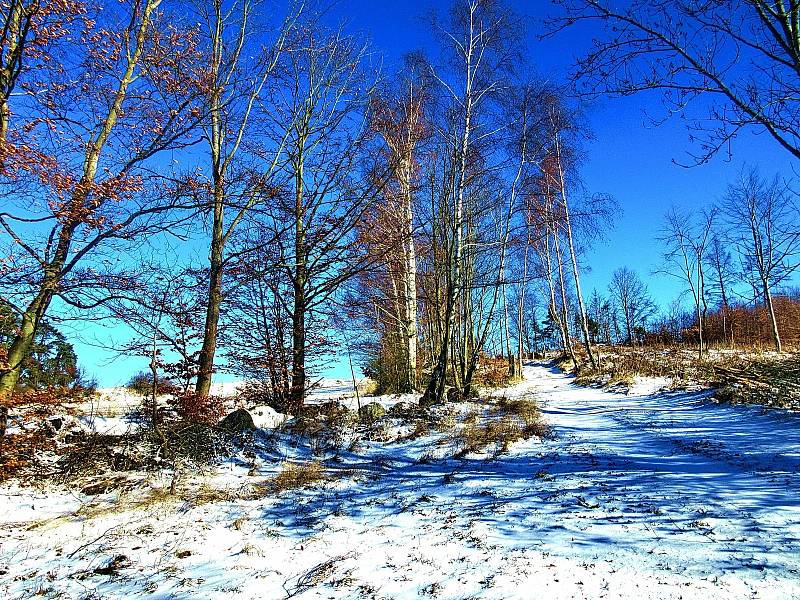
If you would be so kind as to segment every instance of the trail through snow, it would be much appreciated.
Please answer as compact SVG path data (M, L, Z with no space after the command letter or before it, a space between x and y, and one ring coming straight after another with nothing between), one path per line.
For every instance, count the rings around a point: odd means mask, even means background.
M684 598L800 598L800 415L751 407L714 405L705 392L656 393L642 385L626 395L573 386L568 377L542 364L525 367L525 382L499 392L512 397L535 397L555 433L554 439L524 441L496 459L473 455L455 460L435 435L397 442L371 442L328 465L349 475L324 487L255 500L139 505L110 496L88 511L85 498L63 493L0 487L0 597L105 598L201 599L244 598ZM233 487L246 480L247 465L231 464L217 475ZM301 449L277 448L261 454L265 472L281 457L302 455ZM120 564L106 572L115 556Z

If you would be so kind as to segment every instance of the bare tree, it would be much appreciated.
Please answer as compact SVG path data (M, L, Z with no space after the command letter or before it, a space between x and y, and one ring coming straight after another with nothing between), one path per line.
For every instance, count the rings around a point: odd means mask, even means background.
M718 234L713 234L707 254L708 266L711 270L711 279L710 292L719 299L719 307L722 318L723 342L728 343L728 334L730 328L730 343L733 347L734 339L732 325L728 323L728 316L732 289L735 282L736 274L731 252L727 250L726 244Z
M227 261L225 247L239 224L248 212L274 195L273 178L281 160L284 140L280 140L271 148L258 147L254 139L254 126L266 102L268 84L272 82L281 54L303 6L292 7L273 40L266 36L253 41L258 25L254 14L256 3L251 0L240 2L214 0L210 3L198 2L197 7L207 32L208 74L209 84L206 93L206 111L208 118L205 127L211 170L209 209L211 213L208 296L203 344L195 392L201 397L209 395L214 366L223 293L223 277ZM226 210L232 211L232 218L226 219Z
M743 128L750 127L765 131L793 156L800 157L800 113L795 92L800 64L800 27L797 20L800 7L794 2L763 0L718 1L680 0L618 2L614 0L558 0L564 12L551 23L554 32L578 23L590 22L602 27L590 51L578 63L577 74L584 94L592 96L599 94L626 95L643 91L661 90L668 111L685 114L692 100L702 97L708 101L710 119L696 118L692 138L699 140L700 148L694 159L700 164L725 147Z
M699 354L702 359L705 348L704 327L708 308L707 303L706 280L707 251L709 246L713 223L716 213L714 209L700 213L682 213L673 207L665 217L665 223L660 240L665 248L663 256L665 263L663 272L680 279L687 285L695 307L699 336Z
M569 114L558 97L553 94L547 94L544 99L546 115L546 127L549 149L541 165L543 176L551 180L550 185L556 190L559 201L560 225L566 238L567 246L569 251L578 309L578 317L585 347L592 368L597 369L597 363L591 346L587 315L580 282L580 276L567 181L567 170L575 166L570 163L575 160L574 149L569 147L567 135L576 129L575 117Z
M743 173L738 183L730 186L722 205L722 210L731 227L730 236L743 260L746 273L752 276L768 314L776 351L782 353L782 345L773 303L773 290L787 280L797 269L800 264L797 258L800 253L800 231L797 226L798 220L798 211L792 194L785 183L777 176L770 181L763 179L755 168Z
M430 134L430 128L426 122L425 109L428 94L426 82L416 74L412 64L410 72L401 78L400 89L395 92L395 97L390 97L388 90L373 100L373 127L383 138L388 151L387 159L392 167L391 177L385 191L386 202L377 207L381 214L375 221L372 238L378 244L392 243L398 247L398 252L386 253L388 259L393 253L397 257L385 262L392 290L390 295L394 308L394 319L400 330L405 368L398 390L408 392L415 390L418 384L417 363L417 314L418 308L417 285L417 263L415 243L415 193L418 187L418 158L419 146ZM374 233L383 238L378 241Z
M626 336L625 341L631 346L635 345L638 334L645 329L647 320L655 314L656 308L649 295L647 287L635 272L627 267L621 267L614 271L609 288L609 292L620 310L624 321Z
M279 196L271 207L260 217L273 228L279 251L281 269L291 283L292 293L285 306L292 320L292 366L291 399L296 408L302 405L307 387L307 352L309 345L307 321L337 293L342 285L378 258L362 252L356 234L367 210L382 194L389 170L376 167L370 122L370 98L375 88L376 74L369 66L367 46L339 31L329 31L308 21L297 29L298 43L293 43L284 56L288 83L276 102L276 111L269 127L274 137L285 141L286 162L281 167L287 193Z
M177 28L178 20L159 12L160 0L144 0L83 16L85 7L68 3L82 17L59 21L67 30L51 50L46 68L29 75L19 102L25 109L11 114L18 122L3 146L2 184L6 189L7 202L0 213L0 239L22 267L13 272L4 272L0 281L21 316L21 326L9 348L5 366L0 364L0 401L8 398L16 386L22 362L28 356L36 331L55 298L82 310L102 305L104 298L85 298L94 285L104 287L116 277L100 252L115 244L127 245L167 229L158 216L178 207L173 194L156 174L164 172L150 160L165 150L181 148L192 142L189 134L196 122L198 79L194 30Z
M533 232L528 236L538 262L538 276L545 281L549 299L547 312L551 321L558 326L563 354L571 358L573 365L577 366L577 358L572 347L568 316L567 291L564 282L563 259L559 242L560 230L555 208L555 194L551 179L546 177L539 177L533 192L526 198L526 219L528 227Z
M452 157L443 176L451 183L444 188L443 204L448 208L446 249L443 255L447 262L444 285L444 314L441 337L432 373L423 397L426 402L440 402L444 397L458 312L460 308L459 377L468 380L473 351L480 351L473 342L470 290L465 279L468 266L465 250L470 229L475 223L470 207L469 188L480 174L477 148L496 133L485 117L493 96L504 87L515 44L515 26L513 16L501 3L490 0L457 0L452 8L449 22L437 25L437 31L441 35L452 69L434 69L433 73L444 92L448 109L446 122L440 128L446 150Z

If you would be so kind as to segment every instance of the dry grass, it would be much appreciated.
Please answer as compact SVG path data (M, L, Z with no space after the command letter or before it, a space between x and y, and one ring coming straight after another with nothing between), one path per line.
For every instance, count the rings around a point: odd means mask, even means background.
M507 359L503 357L493 358L482 356L479 359L477 367L473 379L474 386L485 388L496 388L508 386L511 382L509 375L509 364Z
M264 485L264 490L273 493L280 493L297 489L303 489L315 486L331 479L322 463L318 461L313 461L306 463L301 463L285 462L282 471L271 480Z
M366 396L373 395L377 392L378 388L378 382L369 378L365 378L358 382L357 387L359 394Z
M483 423L465 424L454 436L453 440L459 449L455 456L461 457L473 453L478 453L491 448L493 455L507 452L511 444L524 438L523 428L517 420L507 415L497 419L493 419Z
M688 348L662 347L638 347L616 346L603 348L599 355L599 367L595 370L591 369L585 359L580 362L577 370L572 367L571 361L561 361L555 365L562 370L575 373L576 378L575 383L586 386L597 385L613 387L626 387L631 385L636 377L669 377L677 384L692 382L707 383L713 379L713 362L707 358L700 360L696 350Z
M665 377L671 379L673 387L679 388L694 385L717 388L716 396L719 401L738 403L748 403L800 410L800 358L796 355L779 355L742 350L713 349L700 359L696 348L668 346L630 347L603 347L599 369L591 370L584 360L575 371L570 361L559 361L555 364L564 371L575 372L575 384L587 386L628 387L633 383L635 377Z
M526 438L533 437L545 438L551 436L551 431L544 419L536 402L529 399L510 399L502 398L499 405L500 410L508 416L516 417L523 422L523 433Z
M535 401L527 399L501 399L498 405L488 412L487 419L481 420L479 414L475 412L468 413L463 417L462 426L453 434L452 441L458 449L456 456L462 457L468 454L489 451L495 456L507 452L513 443L533 437L543 438L550 436L550 429L544 421Z
M734 403L751 403L800 411L800 357L796 356L762 358L730 360L714 366L715 384L719 389L715 394L718 400Z
M35 479L41 476L40 469L36 469L36 455L42 452L49 452L55 449L55 442L40 430L35 431L27 431L17 434L11 434L0 437L0 482L22 475L29 471L26 476Z
M430 420L430 424L432 428L440 432L451 431L457 426L459 413L457 409L451 405L446 405L445 407L434 414L431 415Z

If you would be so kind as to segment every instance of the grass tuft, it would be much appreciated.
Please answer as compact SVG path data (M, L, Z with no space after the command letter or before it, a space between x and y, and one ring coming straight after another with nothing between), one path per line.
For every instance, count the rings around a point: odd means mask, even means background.
M280 493L292 490L299 489L309 488L329 480L330 477L322 463L318 461L304 463L298 463L286 462L281 472L265 485L266 490L272 493Z

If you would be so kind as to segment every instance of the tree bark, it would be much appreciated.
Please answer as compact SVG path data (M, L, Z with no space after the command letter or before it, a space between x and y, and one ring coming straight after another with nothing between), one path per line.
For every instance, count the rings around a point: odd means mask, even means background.
M778 329L772 296L768 282L765 278L762 283L764 298L770 320L771 329L776 352L782 353L782 343Z
M306 352L306 315L307 311L306 294L306 285L307 275L303 193L304 189L304 160L302 155L304 142L298 144L300 151L295 167L295 203L294 212L295 246L294 250L295 256L293 283L294 294L292 316L292 367L291 400L292 408L296 411L303 406L306 387L306 370L305 366Z

